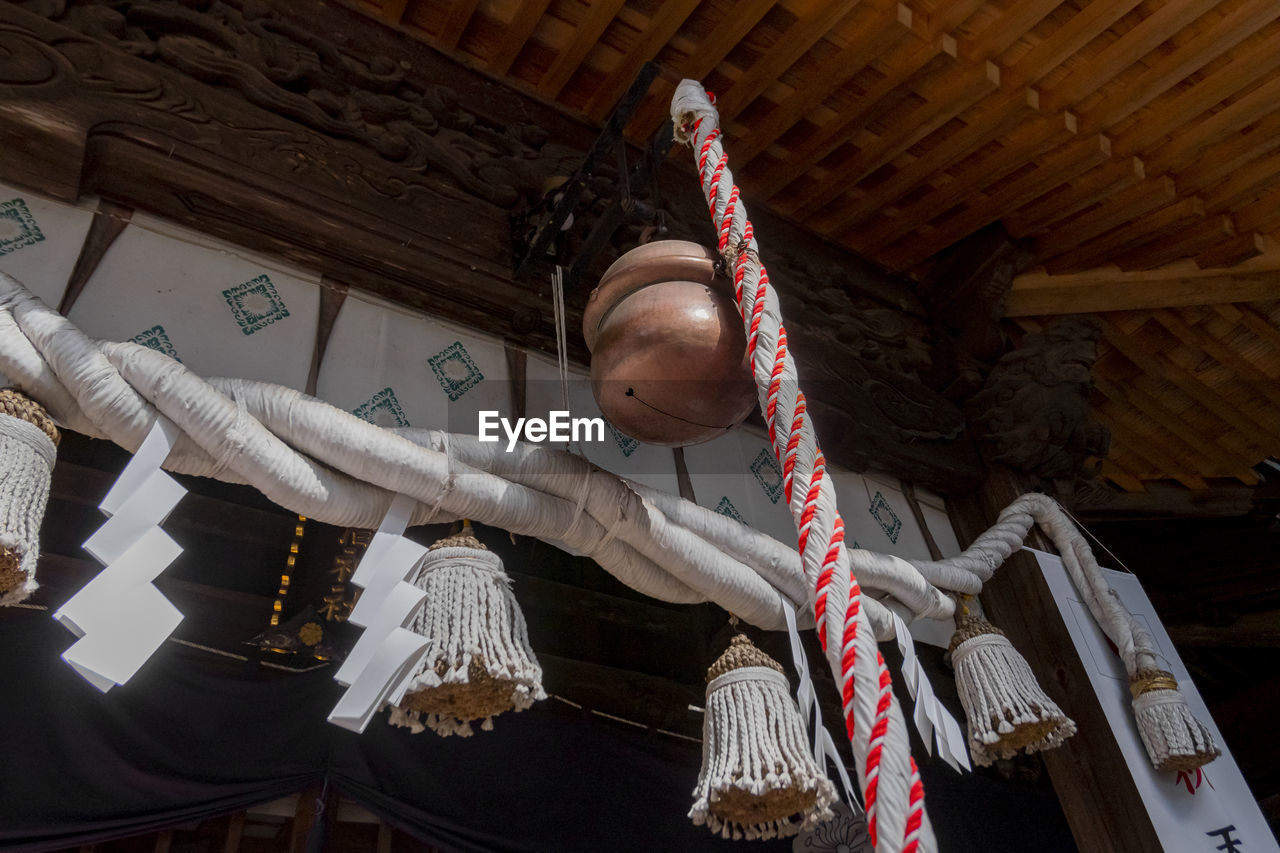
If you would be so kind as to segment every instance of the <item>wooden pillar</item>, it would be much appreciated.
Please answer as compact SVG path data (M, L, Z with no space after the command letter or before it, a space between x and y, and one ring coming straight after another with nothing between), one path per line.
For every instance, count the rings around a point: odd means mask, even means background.
M1092 853L1159 853L1162 849L1136 787L1055 602L1032 554L1015 553L985 586L981 598L988 615L1027 660L1044 690L1077 725L1079 731L1059 748L1041 753L1077 846ZM982 488L967 497L949 501L948 508L960 542L966 545L996 520L999 511L1019 495L1030 490L1024 476L1006 467L993 465ZM1054 550L1034 531L1026 544L1041 550Z

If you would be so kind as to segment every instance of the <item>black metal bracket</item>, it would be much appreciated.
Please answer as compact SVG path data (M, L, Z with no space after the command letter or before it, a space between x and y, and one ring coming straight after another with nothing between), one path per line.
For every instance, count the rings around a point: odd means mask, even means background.
M641 68L636 78L621 99L581 164L570 179L556 191L558 198L549 215L539 223L522 257L517 258L515 278L519 280L529 278L540 260L544 259L548 249L579 202L586 185L605 156L612 152L622 139L622 133L659 71L659 66L650 60Z
M663 214L657 198L653 198L648 210L639 210L643 204L631 196L631 187L651 184L656 195L657 188L657 170L665 159L674 141L672 120L668 119L649 142L642 160L632 169L627 169L625 144L620 149L620 190L618 199L597 220L565 277L565 293L572 292L619 226L629 217L637 215L646 220L656 217L663 228Z

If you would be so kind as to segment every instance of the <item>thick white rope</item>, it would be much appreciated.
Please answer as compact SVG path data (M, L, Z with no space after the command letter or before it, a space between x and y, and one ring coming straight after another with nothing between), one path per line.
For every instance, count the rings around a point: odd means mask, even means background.
M0 273L0 368L68 428L136 449L159 412L169 417L184 431L165 464L170 470L253 485L278 504L330 524L376 527L394 495L403 493L421 501L412 523L468 518L549 541L560 541L573 528L571 547L586 553L630 586L656 598L676 602L715 601L759 627L779 631L786 626L782 600L803 601L798 563L778 559L779 545L769 537L687 502L679 503L685 523L674 523L629 484L565 452L524 445L508 456L472 438L420 431L405 431L411 438L451 447L448 454L419 445L291 389L243 380L201 380L177 362L139 345L93 342L13 279ZM483 461L530 486L468 466L467 461ZM877 627L893 630L887 610L877 608ZM575 525L576 505L584 489L588 496ZM686 523L701 518L701 529Z
M935 851L936 842L924 808L923 786L911 752L907 729L864 607L859 583L852 574L833 482L827 471L799 385L795 361L789 352L779 302L760 257L749 218L727 164L715 108L700 82L684 79L673 96L671 114L678 139L691 144L724 261L734 274L735 295L745 328L761 410L768 425L776 456L783 469L790 510L799 532L802 564L826 657L837 683L842 685L846 726L855 754L855 762L866 805L869 833L878 853L886 851Z

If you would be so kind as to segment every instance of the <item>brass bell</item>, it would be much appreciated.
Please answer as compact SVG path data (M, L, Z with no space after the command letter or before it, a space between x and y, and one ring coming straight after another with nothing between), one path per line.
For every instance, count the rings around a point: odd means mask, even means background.
M716 256L702 245L685 241L658 241L630 250L610 266L591 295L584 313L583 333L592 356L591 373L593 393L602 413L620 431L645 443L668 446L685 446L709 441L740 424L756 406L756 390L747 356L744 329L733 298L730 281L716 274Z

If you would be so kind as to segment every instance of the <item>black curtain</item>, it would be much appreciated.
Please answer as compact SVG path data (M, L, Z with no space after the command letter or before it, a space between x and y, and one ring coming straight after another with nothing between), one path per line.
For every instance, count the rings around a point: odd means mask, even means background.
M658 735L649 736L543 706L496 719L494 730L466 738L409 733L378 716L361 736L325 722L340 693L329 668L287 676L245 671L243 665L168 642L127 684L101 695L58 657L75 639L43 610L0 610L3 693L0 722L6 743L0 769L0 847L21 850L49 850L129 836L269 801L323 779L398 826L441 848L462 851L581 851L726 850L732 845L686 819L699 762L699 746ZM755 851L791 850L789 841L753 844Z
M526 712L500 716L494 730L465 738L410 733L377 716L361 736L329 724L324 720L340 694L329 667L290 676L251 670L241 662L166 643L128 684L101 695L59 658L74 638L44 611L0 609L0 728L5 741L0 769L0 848L41 852L130 836L267 802L323 780L401 828L447 851L523 851L791 851L791 841L725 842L686 819L700 760L699 745L635 731L545 702ZM1053 794L981 775L960 776L927 760L922 768L931 816L943 851L1065 851L1075 849Z

